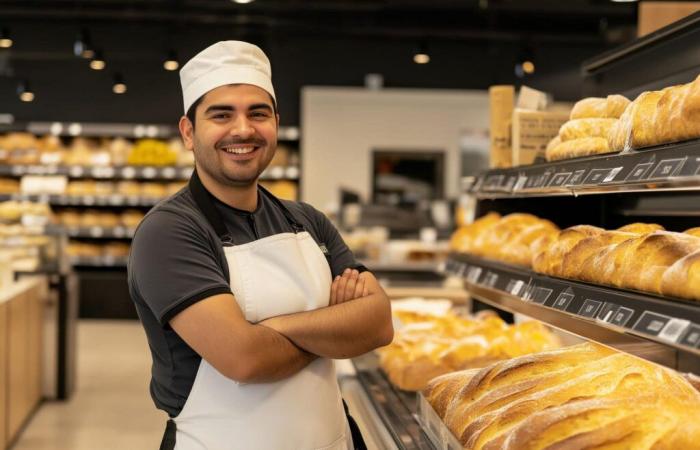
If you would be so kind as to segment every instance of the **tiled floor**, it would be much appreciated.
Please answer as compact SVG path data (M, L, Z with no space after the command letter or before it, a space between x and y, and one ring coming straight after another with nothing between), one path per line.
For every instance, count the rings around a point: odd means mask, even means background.
M143 330L137 321L82 321L78 324L78 376L76 392L69 402L45 402L33 417L12 450L149 450L158 448L167 416L153 407L148 390L151 360Z

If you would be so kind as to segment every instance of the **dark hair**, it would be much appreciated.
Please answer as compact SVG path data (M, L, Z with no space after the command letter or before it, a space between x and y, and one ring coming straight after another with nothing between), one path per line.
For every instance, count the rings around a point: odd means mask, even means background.
M186 113L186 117L188 118L192 125L193 131L195 127L196 109L201 103L205 95L203 95L196 100L188 109ZM272 102L273 110L274 114L277 114L277 107L275 99L268 93L270 97Z

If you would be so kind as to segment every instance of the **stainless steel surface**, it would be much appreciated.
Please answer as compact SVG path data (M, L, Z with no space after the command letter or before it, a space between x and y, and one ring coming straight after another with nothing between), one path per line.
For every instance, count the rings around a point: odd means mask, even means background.
M369 450L375 449L380 450L399 450L393 439L386 429L368 397L360 383L353 377L344 377L339 380L341 392L348 406L350 413L356 421L361 431L366 444Z

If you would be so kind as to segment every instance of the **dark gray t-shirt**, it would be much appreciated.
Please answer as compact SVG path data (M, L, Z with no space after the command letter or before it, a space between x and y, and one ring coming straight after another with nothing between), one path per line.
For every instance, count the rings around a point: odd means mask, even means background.
M146 216L137 229L132 243L128 266L129 291L145 330L153 360L150 389L155 405L173 417L177 416L184 405L194 381L201 357L174 332L168 323L175 315L195 303L213 295L232 292L229 285L229 271L222 245L213 228L196 204L189 189L185 188L156 206ZM271 235L293 231L279 205L258 190L258 207L253 213L232 208L211 197L235 243L241 245ZM306 203L283 201L288 210L321 247L327 249L326 254L333 276L340 274L346 267L360 267L332 224L323 214Z

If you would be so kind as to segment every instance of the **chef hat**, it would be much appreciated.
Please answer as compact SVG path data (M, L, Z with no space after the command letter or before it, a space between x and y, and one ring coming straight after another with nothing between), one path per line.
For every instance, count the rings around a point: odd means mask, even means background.
M271 66L268 58L260 48L252 44L241 41L222 41L212 45L199 53L186 63L180 71L180 76L182 88L185 113L201 96L218 87L230 84L248 84L260 87L269 93L275 102L275 95L271 80Z

